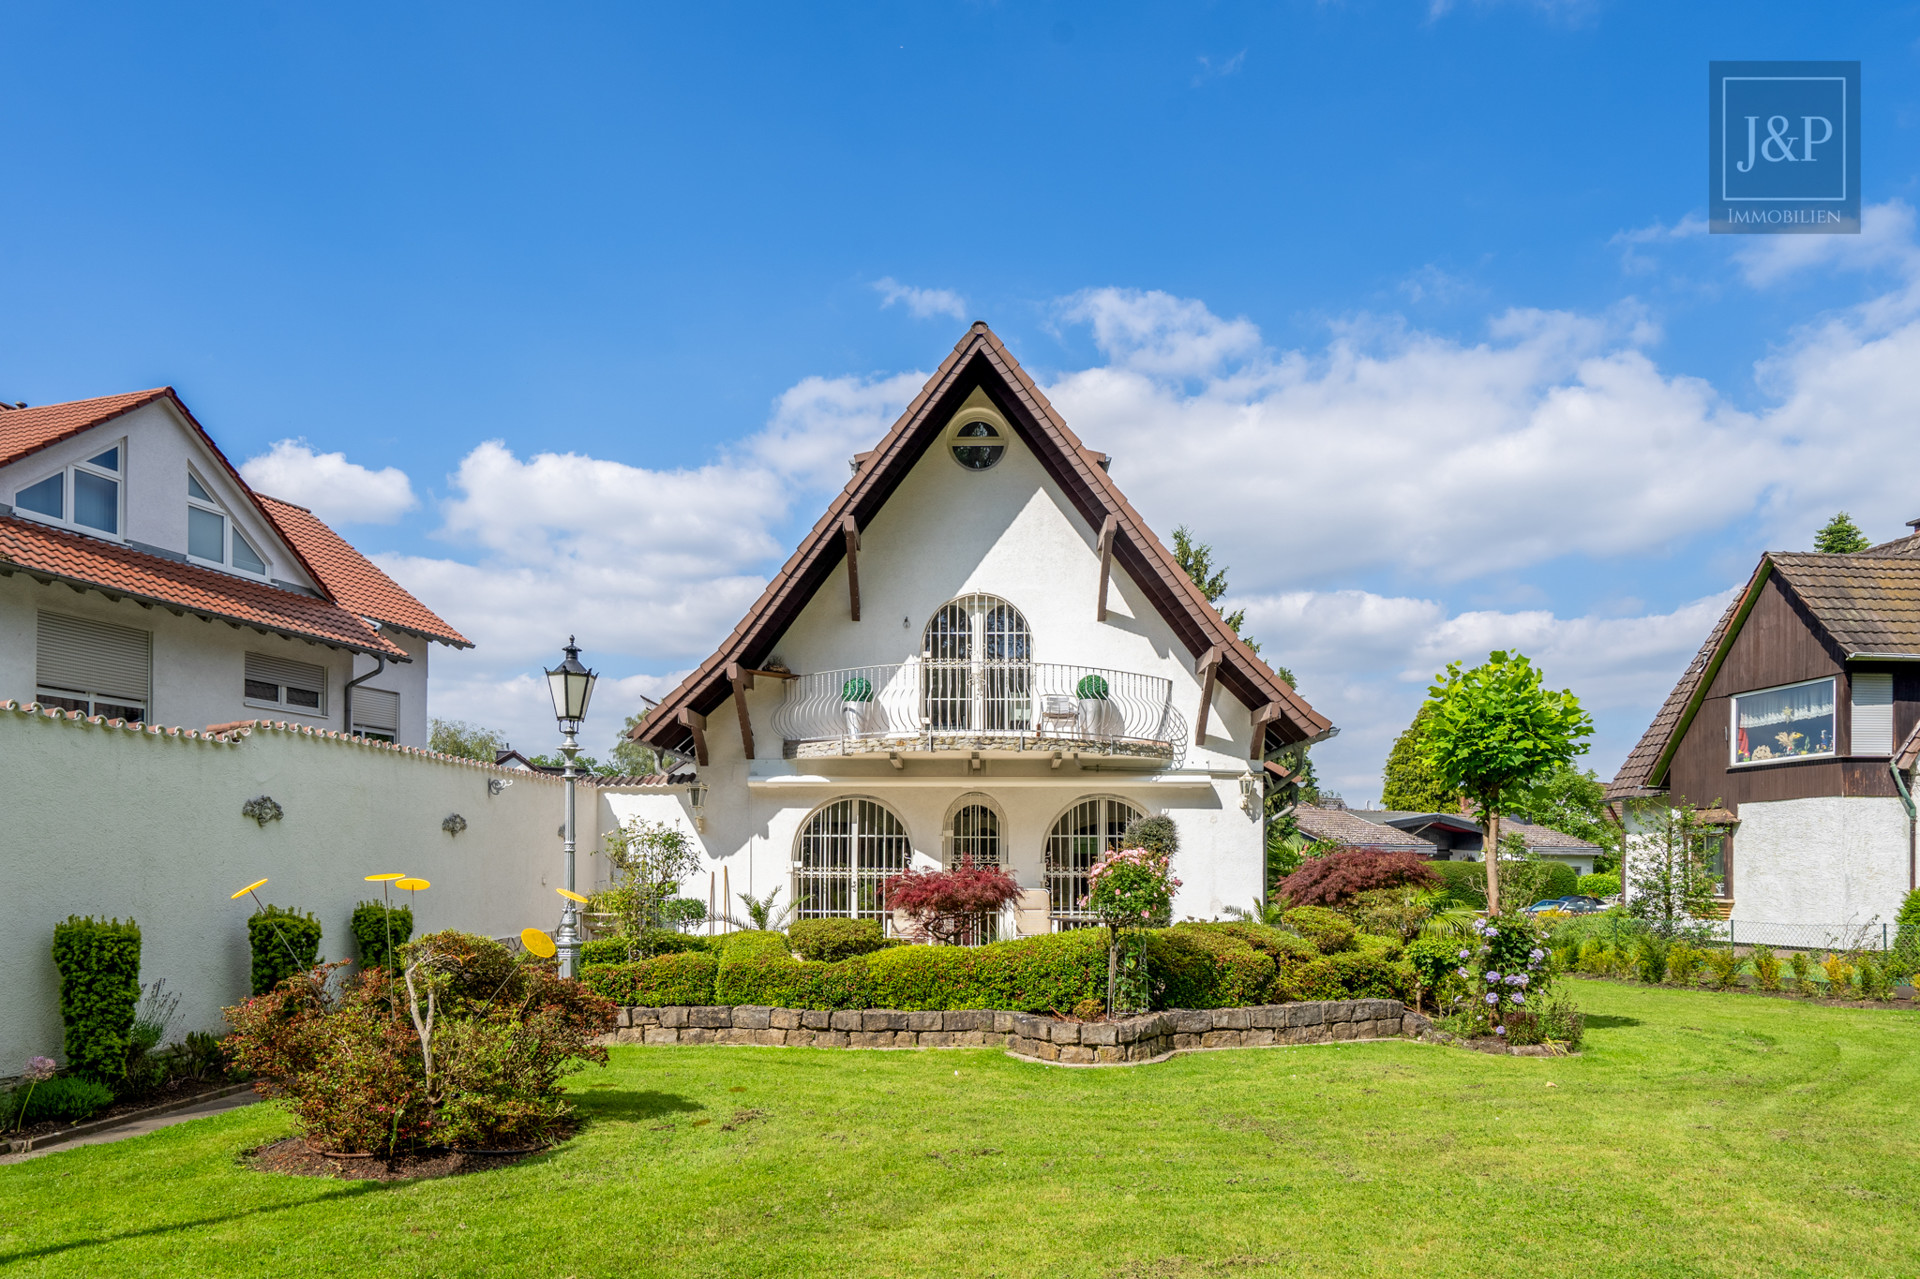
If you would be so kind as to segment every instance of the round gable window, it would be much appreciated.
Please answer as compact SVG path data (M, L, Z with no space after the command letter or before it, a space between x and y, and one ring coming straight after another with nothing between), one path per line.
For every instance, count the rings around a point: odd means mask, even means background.
M1006 449L1000 431L988 421L974 420L960 425L954 433L951 449L954 459L965 468L977 471L989 469L1000 460Z

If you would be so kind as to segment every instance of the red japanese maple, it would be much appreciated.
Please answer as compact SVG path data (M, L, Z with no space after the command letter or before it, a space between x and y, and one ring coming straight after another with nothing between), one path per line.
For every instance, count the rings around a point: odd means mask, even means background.
M976 864L970 856L963 856L954 867L936 871L910 871L890 877L882 886L886 909L902 912L911 919L918 937L936 944L949 944L977 933L986 918L1017 899L1021 891L1016 879L998 866Z
M1299 869L1279 883L1279 888L1294 905L1338 906L1366 890L1407 886L1436 887L1440 879L1420 855L1410 852L1379 852L1347 850L1308 859Z

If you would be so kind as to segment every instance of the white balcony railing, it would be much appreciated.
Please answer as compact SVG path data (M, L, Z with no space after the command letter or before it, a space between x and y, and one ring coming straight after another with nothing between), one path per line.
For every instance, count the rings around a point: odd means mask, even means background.
M920 658L897 664L856 667L801 675L784 682L784 700L773 722L790 753L820 753L807 746L938 750L973 745L1031 749L1064 745L1158 755L1179 755L1187 726L1172 704L1172 683L1168 679L1096 667L1012 661L952 661Z

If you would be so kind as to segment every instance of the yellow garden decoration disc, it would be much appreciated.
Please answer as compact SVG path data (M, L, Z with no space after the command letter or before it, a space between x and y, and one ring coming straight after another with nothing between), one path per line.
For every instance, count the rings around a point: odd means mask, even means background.
M556 892L563 897L578 903L589 903L589 898L563 888L556 888Z
M551 958L557 951L556 945L549 935L537 928L528 928L521 931L520 938L526 951L540 958Z
M431 887L430 881L420 878L402 878L395 883L395 887L403 890L414 891L426 889Z
M404 879L404 873L385 873L365 876L364 879L368 882L389 882Z
M231 895L230 900L236 900L240 897L265 885L269 882L267 878L263 878L245 887Z

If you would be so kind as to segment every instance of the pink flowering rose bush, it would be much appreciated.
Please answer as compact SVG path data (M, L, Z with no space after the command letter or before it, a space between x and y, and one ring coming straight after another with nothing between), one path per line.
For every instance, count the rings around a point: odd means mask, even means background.
M1133 847L1112 851L1100 858L1089 870L1090 891L1082 904L1110 929L1109 986L1109 1011L1115 1013L1144 1011L1150 1003L1150 987L1146 970L1146 929L1165 926L1171 920L1173 896L1182 883L1171 871L1172 851Z

